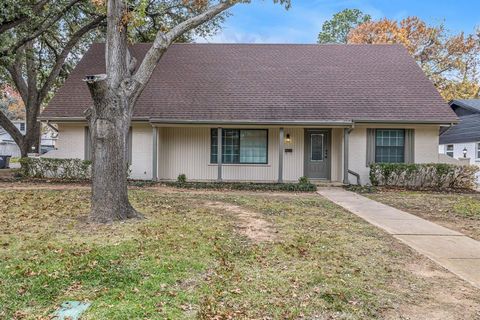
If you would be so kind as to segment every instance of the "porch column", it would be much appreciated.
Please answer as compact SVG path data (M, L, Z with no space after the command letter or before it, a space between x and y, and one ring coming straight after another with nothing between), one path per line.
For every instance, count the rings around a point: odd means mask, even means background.
M349 184L349 175L348 171L349 165L349 137L350 129L348 128L344 128L344 159L343 178L343 183L345 184Z
M217 159L218 171L218 175L217 179L219 183L220 182L222 181L222 139L222 128L220 127L218 128L217 129Z
M158 127L153 126L152 131L152 180L157 182L158 178L158 171L157 173L158 167Z
M281 183L283 182L283 167L284 147L284 128L280 128L279 131L279 157L278 176L278 182Z

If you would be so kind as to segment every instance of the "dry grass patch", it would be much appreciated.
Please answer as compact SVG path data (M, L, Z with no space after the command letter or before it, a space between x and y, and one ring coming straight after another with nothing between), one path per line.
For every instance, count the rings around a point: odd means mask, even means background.
M439 224L451 229L461 232L477 240L480 240L480 193L447 193L419 191L406 191L381 188L372 193L365 193L363 195L372 199L405 211Z

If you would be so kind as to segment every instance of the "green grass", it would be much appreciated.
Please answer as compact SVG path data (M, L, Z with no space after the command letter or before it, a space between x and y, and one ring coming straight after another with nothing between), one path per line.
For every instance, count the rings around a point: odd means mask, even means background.
M391 238L317 195L262 195L235 193L172 191L166 192L145 189L131 191L132 204L147 216L143 221L101 225L89 224L86 219L89 203L89 190L32 190L0 191L0 315L2 319L20 318L33 319L48 316L64 300L89 300L93 304L82 319L250 319L254 318L291 319L331 316L343 319L362 319L379 318L395 304L415 302L418 298L427 296L424 290L428 283L404 270L405 261L419 258ZM258 212L276 228L274 243L256 243L236 232L236 215L205 205L206 201L220 201Z
M456 213L463 216L476 219L480 219L480 203L479 199L469 198L466 197L455 203L453 208Z

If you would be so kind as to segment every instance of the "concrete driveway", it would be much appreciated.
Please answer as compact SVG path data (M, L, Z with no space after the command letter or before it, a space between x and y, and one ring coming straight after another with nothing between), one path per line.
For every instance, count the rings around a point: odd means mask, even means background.
M385 231L414 249L478 288L480 288L480 242L472 239L456 231L441 226L408 213L377 202L353 192L347 191L342 188L320 188L318 193L333 202Z

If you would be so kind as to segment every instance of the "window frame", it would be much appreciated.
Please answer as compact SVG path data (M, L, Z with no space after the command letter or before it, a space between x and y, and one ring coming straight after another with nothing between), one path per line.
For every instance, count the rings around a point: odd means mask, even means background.
M406 140L405 142L406 136L406 129L400 128L379 128L374 130L374 163L406 163L406 158L405 160L406 153L406 149L405 151L406 145ZM377 144L377 135L379 131L402 131L403 133L403 158L401 162L381 162L377 161L378 154L377 149L379 147ZM393 146L388 146L391 147Z
M475 150L476 160L479 161L480 161L480 141L476 141L478 142L475 142L475 146L476 146Z
M454 158L454 144L447 144L445 147L445 154L450 157ZM448 150L449 145L450 146L453 148L450 150ZM449 154L450 152L451 154L451 155Z
M321 162L325 161L325 155L324 157L325 151L325 134L323 133L310 133L310 162ZM313 159L313 136L321 136L322 145L321 147L321 151L320 156L321 154L321 159Z
M269 165L269 129L265 129L261 128L262 129L250 128L222 128L222 165ZM239 162L224 162L223 155L224 146L223 139L223 135L226 130L234 130L238 131L239 137L239 142L238 147L240 153L241 147L241 131L266 131L266 158L265 162L240 162L241 157L239 153ZM209 163L212 165L218 165L218 133L217 136L217 143L213 149L213 132L217 133L219 128L211 128L210 133L210 144ZM217 157L217 161L212 161L212 152L214 149Z
M25 131L26 127L26 124L24 122L20 122L22 123L19 123L19 130L21 131Z

